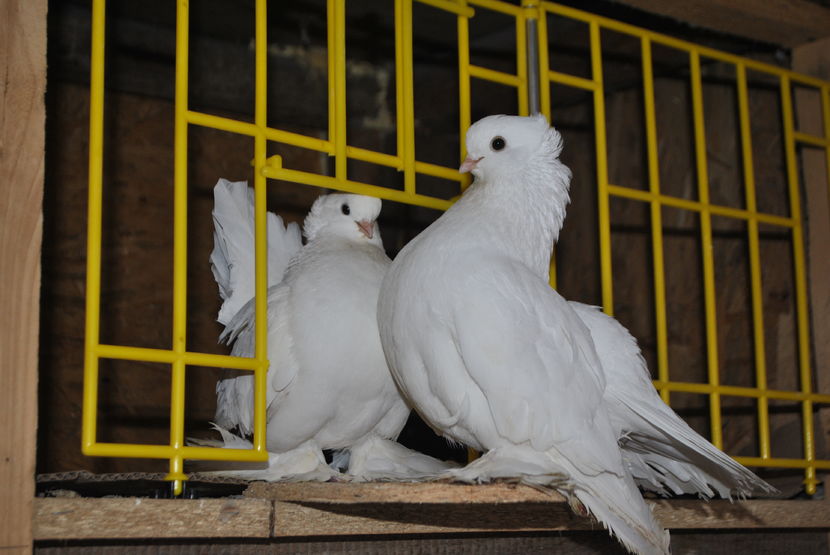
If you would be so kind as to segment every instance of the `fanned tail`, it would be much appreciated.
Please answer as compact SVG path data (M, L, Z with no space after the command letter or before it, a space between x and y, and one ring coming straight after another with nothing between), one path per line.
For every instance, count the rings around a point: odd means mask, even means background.
M642 421L640 431L628 435L620 441L624 457L633 475L644 488L661 493L667 488L676 494L697 494L707 499L716 494L722 498L731 499L733 494L741 498L757 494L774 494L777 490L745 467L717 448L690 427L675 413L658 398L655 403L632 405L621 399L628 409Z
M775 489L716 447L686 424L660 397L651 383L650 375L635 339L620 323L594 307L571 301L571 306L590 329L607 381L604 397L617 432L624 459L630 471L640 486L657 493L694 494L707 498L717 495L726 498L775 493Z
M254 296L255 263L254 244L254 199L253 190L248 188L247 182L232 182L220 178L214 189L214 248L210 256L211 269L219 287L220 296L224 300L216 320L226 326L243 306ZM302 245L299 226L295 223L285 225L280 217L272 213L267 213L268 268L268 287L278 284L282 279L289 262Z

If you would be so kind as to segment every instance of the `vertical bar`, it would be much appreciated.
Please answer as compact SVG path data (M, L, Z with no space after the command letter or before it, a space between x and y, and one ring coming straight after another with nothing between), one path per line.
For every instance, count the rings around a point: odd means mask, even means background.
M809 358L809 338L805 264L803 248L803 222L801 212L795 140L793 136L794 127L790 78L782 74L781 81L781 96L785 146L785 153L791 210L791 216L797 223L792 229L794 265L794 274L796 294L796 314L798 349L801 390L806 393L812 392ZM804 456L808 465L805 469L805 489L808 494L814 494L818 483L816 477L814 433L812 407L812 401L805 399L802 404L803 438Z
M658 381L665 383L669 381L668 351L665 285L664 256L662 228L662 208L660 202L655 200L650 203L653 262L654 290L657 350ZM655 195L660 195L660 181L654 91L654 86L651 43L648 37L642 36L641 43L645 122L649 187L650 192ZM669 403L670 391L664 388L660 393L664 402Z
M604 311L609 315L613 316L613 287L610 231L610 218L609 201L606 126L600 29L596 20L591 20L590 25L590 44L592 68L592 78L597 86L593 94L594 102L595 140L598 188L598 211L602 299Z
M518 111L518 115L524 116L528 116L530 90L534 87L528 83L528 62L527 25L525 17L527 10L522 10L517 14L515 19L516 33L516 58L517 76L519 80L519 84L517 88Z
M253 428L254 432L253 449L264 454L266 450L266 417L265 413L268 363L267 342L267 229L266 199L267 187L266 178L260 170L254 173L255 215L255 357L257 361L257 368L254 373L254 401ZM264 134L267 124L267 0L257 0L255 12L255 112L254 117L257 133L254 139L254 166L259 170L265 166L267 141Z
M347 157L346 153L347 139L346 88L345 22L345 0L334 0L334 61L335 113L335 131L334 135L335 149L335 177L339 180L347 180Z
M526 25L526 48L527 100L529 113L533 114L540 113L540 98L539 93L540 89L539 68L539 40L538 29L539 9L532 0L523 0Z
M328 100L328 142L334 143L336 132L337 105L336 82L336 73L335 52L337 48L337 42L335 16L335 3L339 0L327 0L327 56Z
M179 0L177 7L175 99L174 151L174 221L173 336L172 350L182 356L186 350L187 288L187 154L188 128L186 113L188 108L189 26L189 4L187 0ZM172 365L171 391L170 446L179 450L184 444L185 363L183 358L179 356ZM182 489L182 481L186 478L183 472L183 462L181 454L170 458L170 472L165 479L173 480L174 494L179 495Z
M96 441L96 430L98 387L98 359L97 350L99 342L100 324L101 245L102 235L102 208L104 91L105 36L105 0L94 0L92 5L91 40L90 97L89 178L86 301L84 380L82 426L82 449L85 453Z
M457 19L457 25L459 88L459 160L463 160L466 153L466 147L464 143L464 139L467 130L471 124L470 92L469 53L469 18L460 14ZM462 191L469 187L470 181L469 175L461 184ZM466 7L466 0L459 0L462 5Z
M762 393L758 400L759 456L763 458L770 458L770 440L768 398L763 393L767 390L767 373L764 330L762 282L760 264L759 232L757 219L751 217L747 222L750 270L751 297L753 320L753 332L756 366L756 386ZM744 63L736 64L736 71L740 130L745 191L747 210L753 213L757 211L757 207L749 113L746 68Z
M414 167L415 159L414 103L412 33L413 18L412 13L412 0L402 0L399 5L401 14L396 13L396 17L401 17L400 29L402 33L401 43L402 53L401 59L402 63L403 95L402 94L404 120L403 139L404 147L403 151L404 191L409 194L415 194L416 190L415 183L415 171Z
M695 153L699 200L704 206L700 213L705 312L707 347L708 377L710 384L717 387L719 383L716 307L711 219L711 213L708 206L709 202L708 176L702 92L702 83L699 54L697 50L690 50L690 61ZM710 411L712 444L722 449L721 412L720 393L716 391L710 394Z
M405 139L406 117L405 119L404 101L405 89L404 74L403 19L403 0L395 0L394 11L395 15L394 19L395 29L395 67L396 89L396 130L397 148L396 153L399 159L399 165L398 170L403 170L403 154L406 147ZM328 0L331 2L335 0Z
M549 71L548 41L547 12L542 5L539 10L539 16L537 20L538 44L538 59L539 69L538 78L540 111L548 117L549 121L553 122L551 110Z

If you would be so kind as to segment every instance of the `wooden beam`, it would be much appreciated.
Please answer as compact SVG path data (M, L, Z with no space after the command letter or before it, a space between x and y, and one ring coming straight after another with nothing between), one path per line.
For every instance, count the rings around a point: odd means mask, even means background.
M35 505L34 537L39 540L96 538L100 539L123 538L214 538L218 537L265 538L270 536L272 502L260 499L235 499L167 500L132 498L38 498Z
M470 486L451 484L341 484L329 483L269 484L259 483L248 490L243 499L161 500L126 498L36 498L35 540L200 537L267 538L449 534L512 533L595 530L606 533L596 521L575 515L561 496L527 487L501 484ZM825 501L755 500L738 502L682 500L648 500L662 524L672 530L695 529L724 530L785 528L830 529L830 514Z
M32 503L34 489L37 405L37 376L44 149L46 62L46 0L11 0L0 4L0 281L0 305L4 309L0 322L0 464L0 550L7 552L28 552L32 547Z
M663 0L618 0L619 2L644 11L669 17L690 24L741 37L791 48L815 40L830 36L830 8L805 0L686 0L682 2L667 2Z

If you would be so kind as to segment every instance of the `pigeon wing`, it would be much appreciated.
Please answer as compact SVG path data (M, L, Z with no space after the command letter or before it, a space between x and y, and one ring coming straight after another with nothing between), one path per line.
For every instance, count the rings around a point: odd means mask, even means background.
M455 283L462 287L454 298L453 324L458 351L471 378L485 396L500 434L514 443L530 442L536 450L547 450L556 443L577 437L593 422L602 397L604 383L589 332L566 302L526 266L511 259L499 259L488 265L486 271L471 273Z
M269 408L290 392L290 387L299 372L299 366L295 353L290 325L290 307L289 303L290 289L286 283L270 288L267 297L268 308L267 315L269 332L268 337L268 355L270 363L266 391L266 403ZM231 429L236 427L243 436L250 435L253 431L253 391L254 381L252 375L243 375L222 380L217 383L217 406L215 419L219 426ZM255 353L255 308L253 299L238 311L226 328L227 340L233 341L232 356L253 357Z

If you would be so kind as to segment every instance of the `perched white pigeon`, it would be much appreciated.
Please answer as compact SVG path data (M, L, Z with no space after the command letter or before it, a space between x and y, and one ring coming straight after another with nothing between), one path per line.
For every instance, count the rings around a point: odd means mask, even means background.
M376 219L382 206L379 199L351 194L329 194L316 199L303 225L307 244L302 247L294 230L269 214L269 275L268 312L267 448L271 459L264 470L245 470L221 473L253 479L328 479L337 473L326 465L322 449L349 449L349 474L362 479L404 479L435 474L448 468L445 463L409 450L391 440L397 437L410 412L389 373L380 344L375 313L380 284L390 262L384 251ZM245 183L220 182L216 188L216 247L210 259L225 300L219 315L229 318L221 338L234 342L232 355L249 357L254 355L254 319L253 286L253 199ZM227 431L236 428L242 436L252 434L253 376L246 375L218 382L216 420L226 446L248 444ZM223 276L231 276L223 289ZM248 295L242 302L237 296Z
M607 384L589 331L571 305L548 286L550 251L561 227L568 198L570 171L558 160L562 139L543 117L490 116L470 127L466 139L468 155L460 170L472 172L476 180L458 202L400 252L383 281L377 312L383 348L398 384L427 423L446 436L486 453L463 469L450 472L458 479L472 482L519 476L527 482L553 487L595 515L629 550L639 553L668 553L669 538L645 503L623 459L609 407L603 398Z

